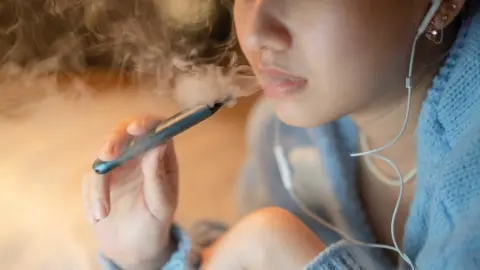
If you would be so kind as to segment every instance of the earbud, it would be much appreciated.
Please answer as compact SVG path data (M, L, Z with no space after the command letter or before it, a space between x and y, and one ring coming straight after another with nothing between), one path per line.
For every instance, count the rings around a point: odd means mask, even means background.
M421 35L427 30L428 26L432 20L439 9L442 3L442 0L432 0L432 5L425 16L417 31L417 35Z

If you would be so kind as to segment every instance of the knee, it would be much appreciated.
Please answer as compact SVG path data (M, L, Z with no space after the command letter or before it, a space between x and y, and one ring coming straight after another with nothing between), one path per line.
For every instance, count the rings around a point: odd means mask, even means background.
M237 223L210 247L203 252L204 261L211 263L215 263L226 258L232 258L233 253L240 261L255 265L260 264L263 259L268 257L266 254L273 252L278 245L280 239L283 239L288 233L289 224L301 223L297 218L288 212L278 207L268 207L253 212L243 218Z
M269 207L254 212L241 221L238 228L241 241L245 241L250 246L257 246L256 251L260 258L268 258L282 254L295 261L306 263L312 259L320 252L326 248L318 237L299 219L291 213L283 209L276 207ZM288 247L288 254L285 254L285 247Z
M277 207L267 207L253 212L242 220L239 225L244 230L249 232L250 237L259 240L285 239L290 235L309 230L296 216L281 208Z
M279 207L266 207L253 212L246 218L246 219L253 223L254 223L261 227L266 226L282 226L287 223L291 224L302 223L296 216L284 209Z
M236 260L244 265L252 265L257 266L249 269L299 269L317 255L320 251L324 249L324 245L297 217L285 210L277 207L268 207L256 211L245 217L232 228L214 245L210 249L210 253L204 254L207 258L207 261L211 259L214 263L228 259ZM278 257L282 257L272 261L271 257ZM288 267L293 264L297 266ZM263 267L266 265L271 265L268 267Z

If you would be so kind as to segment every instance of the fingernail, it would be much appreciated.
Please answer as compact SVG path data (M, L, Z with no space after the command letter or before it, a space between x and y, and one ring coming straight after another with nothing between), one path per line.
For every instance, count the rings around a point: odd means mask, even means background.
M141 128L141 124L137 121L134 121L136 122L131 122L133 123L129 124L128 129L129 130L137 131L138 130Z
M98 221L93 215L90 211L88 218L90 223L92 224L96 224Z
M119 147L117 143L113 143L110 148L108 153L109 153L110 156L115 157L117 156L118 147Z
M113 158L115 157L117 153L116 154L117 148L117 142L115 141L113 141L109 143L106 149L105 155L106 154L109 158Z
M101 200L97 200L94 204L93 207L93 212L94 216L97 220L101 220L105 218L107 216L107 212L105 204Z
M111 142L106 143L101 150L101 154L104 155L108 155L112 154L113 151L115 146L115 142L113 141L109 141Z

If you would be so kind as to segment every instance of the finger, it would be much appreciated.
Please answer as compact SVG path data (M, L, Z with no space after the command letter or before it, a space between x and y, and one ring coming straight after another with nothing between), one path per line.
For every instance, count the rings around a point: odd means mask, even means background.
M158 118L150 115L145 115L147 116L140 117L130 122L127 128L127 132L132 135L136 136L140 136L151 130L161 122L162 121Z
M163 156L164 162L165 170L167 177L176 179L174 180L175 184L177 184L178 176L178 164L177 157L175 152L175 148L173 140L171 140L167 143L166 147L165 152L164 158Z
M144 192L145 202L152 214L160 220L171 217L176 208L177 203L178 185L176 177L177 172L177 168L167 168L166 164L172 164L174 153L170 151L172 145L171 141L169 144L158 147L148 152L142 160L142 168L144 176ZM169 155L166 155L168 151Z
M85 175L82 180L82 203L84 211L84 213L86 217L92 224L95 223L95 219L90 209L90 181L91 173L90 173L86 175Z
M90 179L90 205L89 209L94 218L94 222L97 222L107 217L110 211L110 189L109 176L108 174L104 175L97 174L93 173Z
M133 137L127 132L127 128L129 124L134 120L127 120L123 121L112 130L109 135L107 135L105 142L99 154L99 159L106 161L112 160L118 157L118 156L124 149L128 144Z
M170 140L165 144L159 147L160 152L158 152L158 156L152 153L152 156L146 158L146 163L148 163L145 168L148 168L150 173L152 176L159 175L164 175L164 177L168 178L169 183L177 185L178 169L178 165L173 140Z

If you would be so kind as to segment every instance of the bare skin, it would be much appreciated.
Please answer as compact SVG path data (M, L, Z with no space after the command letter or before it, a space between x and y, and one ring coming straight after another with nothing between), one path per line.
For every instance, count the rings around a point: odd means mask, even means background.
M220 270L224 269L239 270L244 269L253 270L276 269L280 270L301 269L320 253L325 247L321 241L303 223L290 213L282 209L273 207L271 208L265 208L252 213L244 218L231 229L213 245L202 253L203 260L202 269L209 270Z

